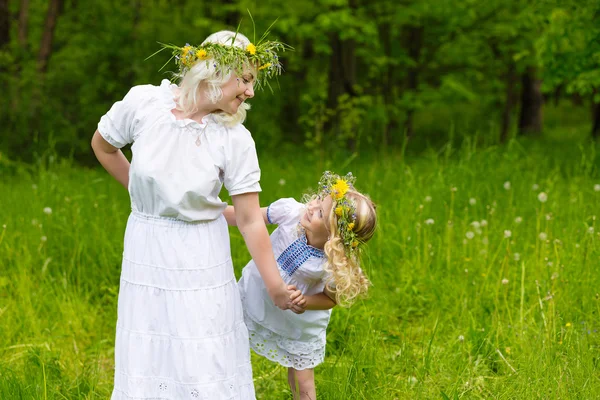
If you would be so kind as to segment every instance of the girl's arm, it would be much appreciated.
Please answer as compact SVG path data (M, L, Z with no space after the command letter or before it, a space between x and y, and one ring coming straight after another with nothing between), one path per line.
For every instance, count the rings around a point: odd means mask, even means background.
M244 239L251 256L255 263L264 282L270 297L275 305L280 308L285 310L291 307L290 295L291 291L285 284L280 275L273 253L270 239L259 206L258 193L246 193L232 196L232 200L235 208L235 221L238 228Z
M235 214L235 207L233 206L227 206L227 207L223 213L223 214L226 219L228 225L231 226L237 226ZM262 207L264 208L260 208L263 218L265 224L269 223L267 216L267 207Z
M323 292L315 295L305 296L306 303L305 308L307 310L326 310L334 308L336 305L335 298L334 294L325 288Z
M97 130L94 134L92 139L91 146L97 158L103 167L120 183L127 189L128 189L130 163L119 149L113 146L105 140Z

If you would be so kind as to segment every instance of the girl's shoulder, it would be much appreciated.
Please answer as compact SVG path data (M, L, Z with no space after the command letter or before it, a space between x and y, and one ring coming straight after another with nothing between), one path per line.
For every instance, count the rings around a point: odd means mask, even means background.
M278 225L296 223L299 221L305 206L293 198L281 198L270 204L267 209L267 218L269 223Z

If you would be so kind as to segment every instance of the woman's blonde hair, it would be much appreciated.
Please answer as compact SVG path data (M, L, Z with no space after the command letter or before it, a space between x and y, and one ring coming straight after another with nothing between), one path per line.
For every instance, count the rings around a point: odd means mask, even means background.
M219 74L210 58L206 61L202 60L193 65L188 71L182 74L176 74L176 77L180 79L179 89L175 96L175 100L177 105L177 109L183 112L187 115L191 115L197 111L198 96L200 92L200 85L206 82L207 88L203 94L213 103L217 103L223 96L221 88L231 77L233 71L226 74ZM208 36L202 44L210 42L231 45L233 37L235 37L234 46L245 49L250 43L249 39L244 35L230 31L219 31ZM250 108L249 104L243 102L238 108L236 114L229 114L225 112L215 112L212 114L216 121L221 123L227 127L232 127L240 123L243 123ZM249 65L248 68L253 69L254 66ZM256 77L256 70L254 74Z
M336 204L335 199L328 220L330 238L326 243L324 248L327 259L324 270L329 274L326 280L326 288L335 295L337 304L347 308L357 299L367 293L370 282L360 267L360 257L362 246L357 247L352 252L348 252L340 235L337 217L335 212ZM355 206L356 214L355 224L353 228L357 239L362 245L372 238L376 228L377 222L376 206L369 197L351 188L344 196Z

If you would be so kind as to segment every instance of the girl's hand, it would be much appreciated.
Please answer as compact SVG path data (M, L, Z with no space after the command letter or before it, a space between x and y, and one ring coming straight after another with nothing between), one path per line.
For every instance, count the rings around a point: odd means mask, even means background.
M295 290L295 286L288 286L288 290L293 290L290 296L290 300L292 304L291 309L294 313L299 314L303 314L306 310L306 299L300 290Z

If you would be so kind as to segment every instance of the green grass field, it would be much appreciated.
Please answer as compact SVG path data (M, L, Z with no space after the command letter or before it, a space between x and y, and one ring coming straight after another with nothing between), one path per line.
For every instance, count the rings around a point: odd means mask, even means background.
M263 177L263 205L283 196L300 197L304 190L316 184L324 168L344 173L351 169L358 178L356 187L372 196L378 205L380 226L365 255L364 266L373 283L369 298L348 309L335 308L329 330L326 362L316 370L319 399L588 399L600 397L600 271L600 183L598 146L576 139L511 141L508 145L478 148L476 137L408 158L400 154L368 154L326 162L315 156L260 154ZM102 170L89 170L43 156L36 166L19 166L0 158L2 168L0 222L0 399L108 399L112 388L114 331L123 233L129 209L127 193ZM258 399L290 399L285 370L253 355L255 383ZM237 276L249 258L239 232L231 229L233 254Z

